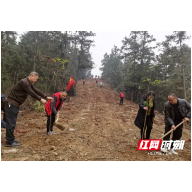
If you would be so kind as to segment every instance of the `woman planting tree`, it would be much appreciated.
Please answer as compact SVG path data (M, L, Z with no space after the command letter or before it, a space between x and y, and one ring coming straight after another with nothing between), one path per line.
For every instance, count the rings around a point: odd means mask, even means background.
M154 113L155 105L155 95L154 91L149 91L148 94L142 96L141 100L139 104L139 108L137 116L134 123L135 123L135 125L141 129L141 139L149 139L150 137L151 130L153 125L153 121L155 117L155 111ZM146 131L146 138L145 135L145 129ZM147 131L146 129L147 126Z

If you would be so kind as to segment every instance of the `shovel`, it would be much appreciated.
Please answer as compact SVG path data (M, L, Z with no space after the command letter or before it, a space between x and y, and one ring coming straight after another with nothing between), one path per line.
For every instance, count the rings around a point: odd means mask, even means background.
M62 132L65 128L65 127L59 123L58 122L59 118L58 115L53 125L60 129Z
M161 139L162 139L166 136L172 132L173 132L173 129L170 130L170 131L165 134L165 135L160 138ZM184 119L181 123L176 126L176 128L177 128L186 121Z

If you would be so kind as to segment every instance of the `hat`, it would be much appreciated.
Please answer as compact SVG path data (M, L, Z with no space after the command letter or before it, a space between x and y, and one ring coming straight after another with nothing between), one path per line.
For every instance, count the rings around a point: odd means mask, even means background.
M5 100L6 98L6 97L3 93L1 96L1 100Z

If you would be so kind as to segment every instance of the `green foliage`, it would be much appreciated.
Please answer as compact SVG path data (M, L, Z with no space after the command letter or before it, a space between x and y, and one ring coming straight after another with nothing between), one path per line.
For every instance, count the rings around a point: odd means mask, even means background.
M144 106L148 106L148 102L146 101L143 102Z
M43 105L41 105L40 101L35 101L34 105L36 113L37 112L43 112L45 109Z
M88 71L92 69L94 63L91 56L90 49L94 42L91 38L95 36L94 32L80 31L74 32L74 33L66 31L67 32L55 31L29 31L20 36L19 42L16 41L17 37L17 33L12 31L2 31L1 34L1 75L1 84L2 92L6 92L21 79L27 77L31 71L35 71L39 73L39 78L35 85L38 88L47 94L51 94L61 90L67 86L70 76L77 82L78 77L84 78L88 75ZM75 90L76 84L71 89L69 93L71 95L75 95L76 91Z
M151 107L152 107L152 105L146 101L143 102L144 106ZM150 98L148 99L152 101L154 99Z

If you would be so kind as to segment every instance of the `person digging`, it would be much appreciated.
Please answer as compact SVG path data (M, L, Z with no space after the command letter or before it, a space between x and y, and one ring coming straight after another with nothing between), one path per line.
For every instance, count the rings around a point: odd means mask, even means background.
M42 92L36 88L35 88L33 84L37 81L38 77L39 76L37 72L31 72L27 78L22 79L13 87L8 95L8 96L5 103L5 108L6 128L6 147L13 147L20 146L20 141L16 140L15 139L14 132L16 124L18 112L19 112L19 108L24 102L27 98L28 94L29 95L35 99L40 101L41 103L45 104L48 102L44 99L52 100L52 97L48 97Z
M164 109L165 116L164 120L165 124L165 134L169 132L171 130L173 130L173 134L172 139L173 141L181 139L183 130L183 123L180 122L188 121L191 117L191 105L184 99L177 98L177 97L174 93L170 93L168 96L168 100L165 104ZM170 134L172 133L170 133L166 135L163 140L165 141L170 140ZM178 154L173 148L173 143L172 143L170 152L174 154ZM161 150L163 152L167 152L168 150L169 149L165 148ZM179 125L177 128L175 127L178 125ZM181 125L178 124L182 123L181 124Z
M49 100L45 106L45 110L47 115L47 135L54 135L53 130L53 125L56 119L59 118L59 112L61 108L63 103L66 99L67 93L64 89L63 92L59 92L54 94L55 95L52 95L53 98L53 102L50 101Z

